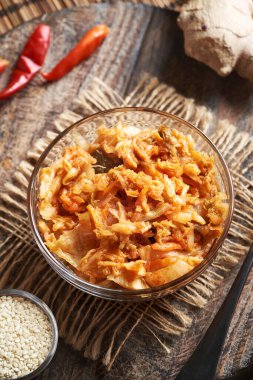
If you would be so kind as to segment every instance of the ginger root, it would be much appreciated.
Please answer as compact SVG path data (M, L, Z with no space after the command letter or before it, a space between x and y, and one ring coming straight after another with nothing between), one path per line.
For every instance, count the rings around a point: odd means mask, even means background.
M178 19L178 23L184 33L185 45L185 50L186 54L207 65L217 72L220 76L228 76L234 68L239 75L253 81L253 2L249 0L189 0L182 8Z

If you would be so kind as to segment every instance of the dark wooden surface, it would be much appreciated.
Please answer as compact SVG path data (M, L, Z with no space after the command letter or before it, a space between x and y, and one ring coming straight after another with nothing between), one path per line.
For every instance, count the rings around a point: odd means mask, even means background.
M53 121L64 109L71 108L72 102L81 87L85 87L92 75L98 76L123 95L134 87L144 72L148 72L161 78L178 89L183 95L195 98L199 103L208 105L215 113L217 118L227 118L243 130L252 131L253 109L253 85L235 75L222 79L206 67L184 56L182 35L176 24L176 13L141 5L137 6L115 2L112 4L95 5L67 10L47 16L44 20L51 26L53 31L51 48L46 60L45 69L51 68L58 59L71 48L87 29L95 23L106 22L111 28L111 34L100 50L59 82L43 86L38 77L28 87L11 99L0 104L0 153L1 163L0 168L1 186L10 178L21 159L25 157L27 149L52 125ZM155 351L150 347L150 356L142 356L142 349L146 352L145 341L141 331L137 331L129 338L110 373L104 375L98 363L85 360L80 353L75 352L61 340L55 357L49 368L40 376L38 380L92 380L96 379L119 380L145 379L149 380L172 379L189 356L211 321L228 290L239 268L237 266L225 280L223 286L216 290L206 308L195 313L194 325L183 337L172 342L172 349L170 357L162 350ZM225 346L217 377L226 378L239 369L247 366L253 361L253 329L252 325L253 313L253 272L246 286L235 314ZM12 61L16 59L25 41L38 21L34 21L21 26L0 38L1 55ZM0 86L5 86L11 67L0 78Z

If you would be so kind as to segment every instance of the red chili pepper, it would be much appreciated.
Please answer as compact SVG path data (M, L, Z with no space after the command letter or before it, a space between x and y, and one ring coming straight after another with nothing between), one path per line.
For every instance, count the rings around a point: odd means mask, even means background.
M0 99L4 99L14 94L18 91L25 87L28 82L39 72L43 64L50 41L50 30L49 26L43 24L39 24L31 36L28 40L20 56L12 74L9 83L5 89L0 93Z
M48 81L55 81L61 78L70 71L83 60L91 55L101 43L105 39L109 32L109 28L105 25L97 25L87 32L84 36L78 43L50 72L46 73L41 73L42 77Z
M6 60L2 58L0 58L0 73L2 73L9 64L9 61Z

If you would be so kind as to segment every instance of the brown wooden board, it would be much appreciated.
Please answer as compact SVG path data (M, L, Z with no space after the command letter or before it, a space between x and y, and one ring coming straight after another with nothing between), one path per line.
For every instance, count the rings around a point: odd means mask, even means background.
M0 104L0 116L1 120L0 133L0 167L1 189L6 181L10 180L21 159L25 158L28 148L48 129L59 114L65 109L70 108L80 88L84 88L93 76L98 76L123 95L132 89L145 72L155 75L177 88L183 95L194 98L200 103L211 107L217 118L226 118L237 125L241 130L252 131L253 107L253 85L235 75L225 79L220 78L208 68L185 56L183 49L182 33L176 25L176 13L147 6L115 2L65 10L44 17L43 20L52 27L52 41L50 50L46 60L45 69L49 69L69 50L88 28L97 23L104 22L111 26L110 43L104 45L89 59L76 68L67 76L58 82L44 85L38 77L21 92L9 100ZM228 290L239 268L235 268L224 282L223 286L216 290L206 308L197 312L192 328L183 337L172 342L172 349L170 357L162 349L156 350L153 345L147 346L147 340L142 331L136 331L128 340L109 374L104 374L98 363L85 360L80 353L75 352L61 340L56 356L51 365L38 379L43 380L79 380L96 379L119 380L146 379L151 380L172 379L189 356L211 321ZM220 365L218 377L226 377L249 364L252 360L253 342L252 320L253 316L253 272L247 284L233 320ZM19 26L0 39L1 55L14 63L27 38L39 20ZM0 87L5 85L11 70L11 66L0 78Z
M70 8L76 6L80 6L95 3L105 2L105 0L0 0L0 34L3 34L15 27L27 21L40 17L45 14L52 12L58 11L65 8ZM142 3L169 9L174 10L179 10L181 6L186 0L138 0L139 3ZM122 0L126 2L128 0ZM131 1L134 3L137 1Z

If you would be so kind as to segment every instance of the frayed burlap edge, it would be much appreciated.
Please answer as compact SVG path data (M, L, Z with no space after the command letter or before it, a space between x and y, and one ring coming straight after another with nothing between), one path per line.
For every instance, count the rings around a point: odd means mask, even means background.
M5 241L1 245L0 260L0 287L14 287L29 290L41 297L52 308L57 319L61 336L76 349L82 351L85 357L96 359L100 358L109 371L126 341L137 326L143 325L163 348L169 353L169 337L181 335L191 325L192 321L187 305L203 308L214 290L221 282L226 275L238 262L245 253L253 237L251 226L253 221L252 206L252 182L246 177L251 167L253 147L253 141L247 132L239 132L237 128L226 121L221 121L213 128L214 132L209 133L213 124L212 115L205 107L196 105L193 99L187 99L177 93L175 89L159 82L156 78L145 77L125 99L95 77L74 102L75 112L66 110L55 123L55 129L46 133L28 153L27 160L22 161L13 181L6 184L6 192L1 194L3 203L0 209L0 227L8 233ZM152 302L139 304L113 302L96 298L83 293L69 285L52 270L44 260L35 244L27 222L26 207L26 189L34 164L44 149L58 134L71 124L79 120L85 115L105 109L124 106L142 106L151 107L173 113L189 121L205 132L211 138L223 155L232 173L236 194L234 217L229 234L214 263L198 278L194 282L170 296Z

